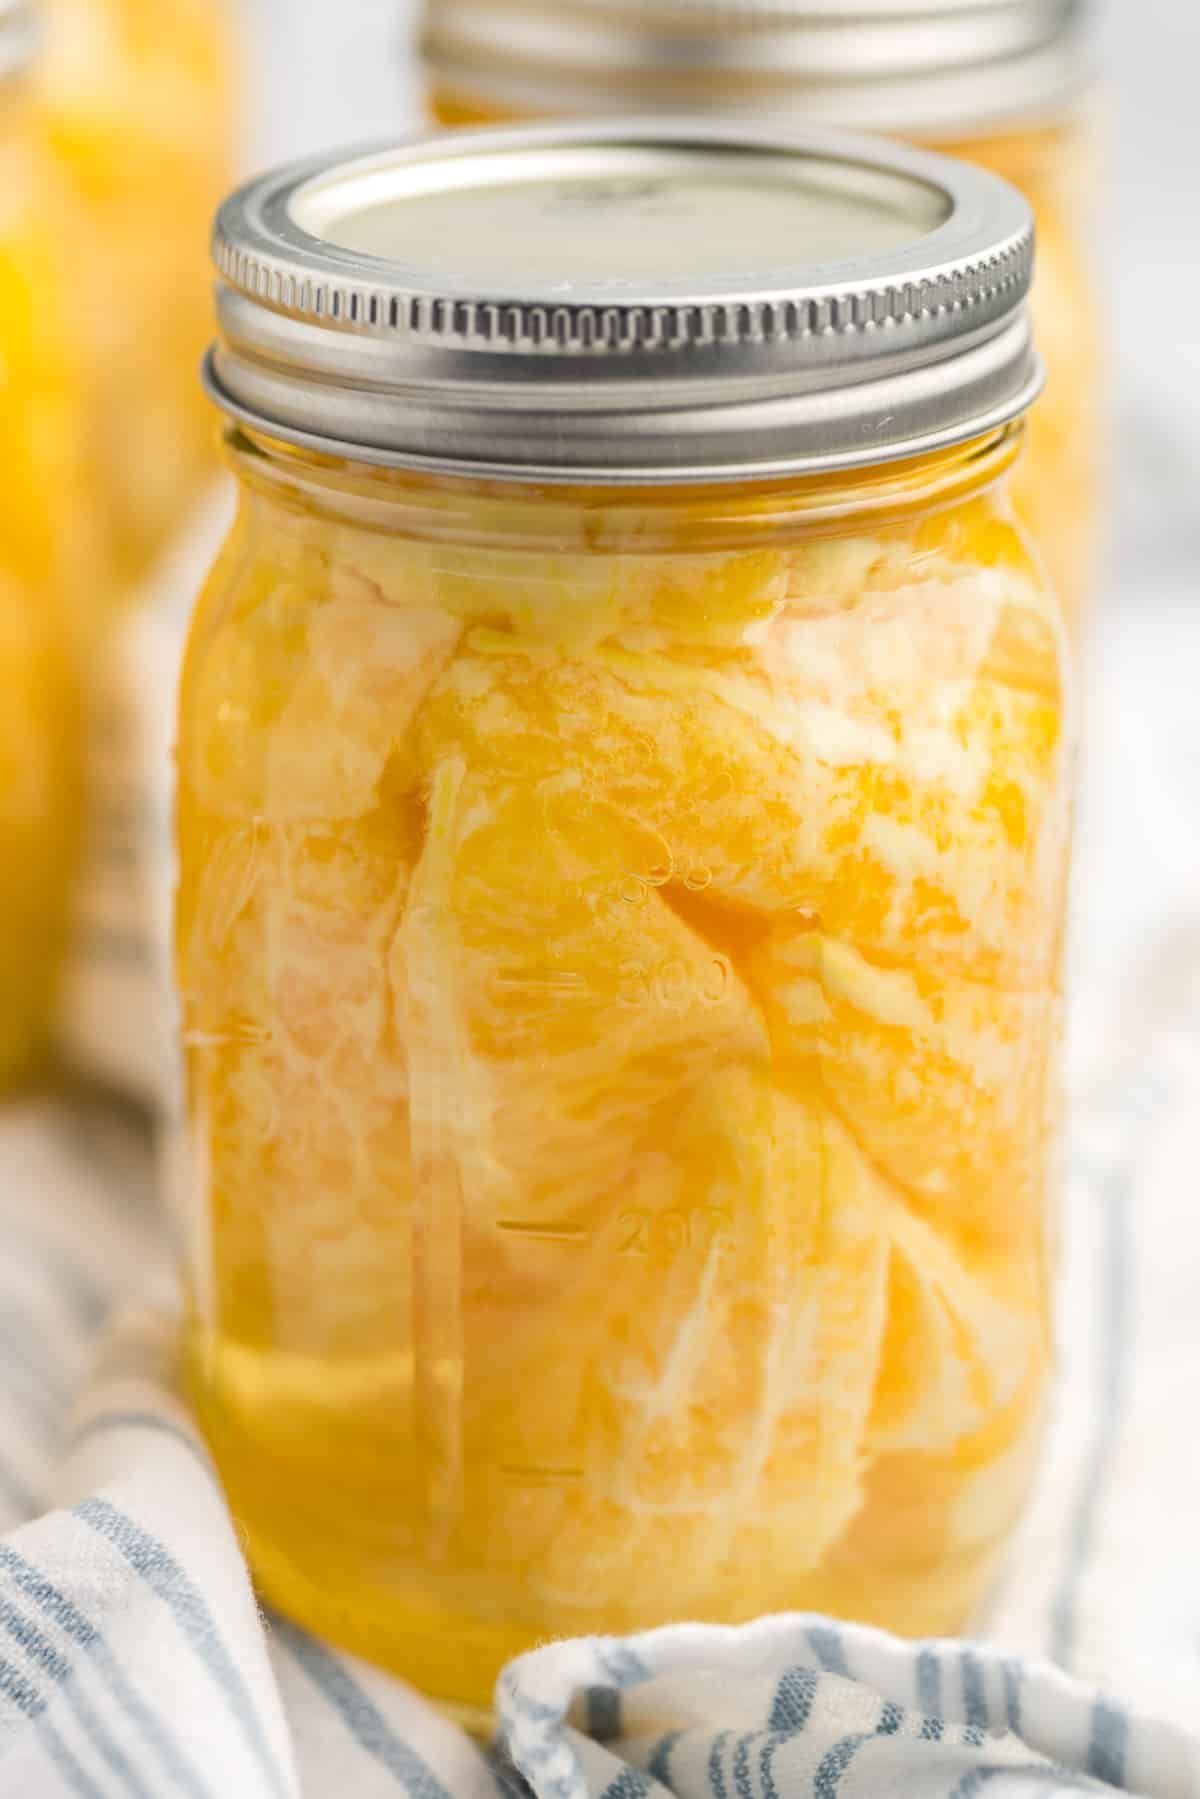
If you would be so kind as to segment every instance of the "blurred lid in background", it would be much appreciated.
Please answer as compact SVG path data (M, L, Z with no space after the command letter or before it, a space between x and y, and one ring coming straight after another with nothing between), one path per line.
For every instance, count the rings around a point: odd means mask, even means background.
M764 106L783 108L809 121L928 137L969 136L991 128L1051 115L1088 81L1093 10L1088 0L427 0L421 50L438 93L466 106L521 115L718 108L760 112Z
M0 82L25 74L33 61L38 47L40 35L40 23L36 7L28 0L0 0Z
M208 365L209 391L230 416L272 437L361 461L536 481L706 481L875 464L978 436L1019 415L1041 386L1025 303L1032 265L1032 219L1028 203L1003 180L968 164L887 142L774 124L655 118L447 133L356 157L324 156L258 178L222 207L215 232L219 340Z

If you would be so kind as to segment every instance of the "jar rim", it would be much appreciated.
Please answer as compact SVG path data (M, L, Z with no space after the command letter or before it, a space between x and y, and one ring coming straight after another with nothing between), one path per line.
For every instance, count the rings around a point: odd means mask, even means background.
M765 538L839 536L869 520L874 531L888 522L952 505L992 485L1008 473L1024 449L1025 427L1020 419L961 444L902 461L856 468L801 473L762 481L660 484L643 487L620 484L543 487L468 474L373 466L314 452L232 421L225 432L225 453L239 481L310 520L315 512L346 527L451 542L530 550L560 545L573 529L582 547L604 549L612 536L625 542L634 528L639 550L677 550L682 527L689 547L706 549L751 546Z

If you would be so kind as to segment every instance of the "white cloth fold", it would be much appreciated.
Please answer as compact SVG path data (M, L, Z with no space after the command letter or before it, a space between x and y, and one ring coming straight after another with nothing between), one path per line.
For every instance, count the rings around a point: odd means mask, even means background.
M259 1611L218 1480L175 1384L176 1324L171 1277L146 1272L165 1263L147 1149L133 1128L97 1105L48 1101L0 1113L0 1794L18 1799L327 1799L341 1790L357 1799L516 1799L665 1799L966 1799L1114 1790L1160 1799L1200 1799L1200 1565L1192 1535L1200 1499L1195 1424L1200 1408L1200 1338L1195 1319L1195 1172L1200 1146L1200 988L1195 957L1176 948L1163 958L1164 1003L1143 1002L1144 1031L1128 1040L1121 1075L1080 1114L1071 1166L1057 1417L1038 1495L987 1623L989 1643L903 1644L866 1629L789 1616L737 1630L686 1624L633 1639L552 1644L512 1664L498 1689L498 1743L486 1753L405 1686ZM134 1280L144 1295L96 1337L111 1300Z

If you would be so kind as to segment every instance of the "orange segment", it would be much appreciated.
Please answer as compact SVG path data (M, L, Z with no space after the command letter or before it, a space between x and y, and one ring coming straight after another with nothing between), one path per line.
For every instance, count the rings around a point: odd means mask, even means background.
M197 658L187 700L201 724L189 751L187 772L206 805L231 817L318 821L362 816L379 806L386 771L393 792L410 787L415 770L403 761L406 735L425 692L453 652L459 628L441 612L386 604L379 589L356 572L331 571L320 555L299 553L258 568L226 620Z
M866 1153L921 1217L973 1256L988 1256L1024 1271L1023 1251L1039 1240L1047 1112L1045 1047L1058 1022L1058 997L1048 988L1010 992L983 982L932 973L921 967L888 967L818 932L776 934L754 955L752 981L765 998L782 1063L804 1077L815 1059L827 1102L850 1128ZM995 1203L998 1184L1007 1195L1004 1208Z
M409 1288L409 1153L407 1064L392 1011L386 957L404 902L412 846L393 817L376 816L321 827L209 824L201 883L181 896L179 970L192 1091L206 1118L217 1310L223 1328L236 1338L331 1356L364 1352L404 1330Z

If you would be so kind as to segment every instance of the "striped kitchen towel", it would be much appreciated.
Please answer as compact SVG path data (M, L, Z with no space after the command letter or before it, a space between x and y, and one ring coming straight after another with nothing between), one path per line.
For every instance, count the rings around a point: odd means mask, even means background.
M1109 1791L1194 1796L1200 1782L1200 1738L1181 1728L1140 1718L1046 1665L1025 1666L997 1651L946 1642L914 1646L870 1630L803 1616L781 1616L738 1628L684 1624L622 1640L593 1639L547 1646L518 1660L503 1674L499 1688L500 1743L505 1762L546 1799L666 1799L781 1799L785 1795L812 1795L812 1799L970 1799L986 1787L999 1798Z
M1127 1041L1123 1071L1082 1114L1071 1165L1058 1413L1040 1490L981 1642L908 1644L822 1619L783 1617L733 1631L689 1623L629 1640L549 1644L511 1665L499 1684L497 1743L485 1753L408 1689L258 1609L219 1483L175 1387L176 1316L145 1146L135 1129L96 1105L48 1101L0 1113L0 1799L326 1799L343 1792L357 1799L663 1799L965 1799L1121 1791L1158 1799L1200 1799L1200 1564L1193 1533L1200 1506L1200 1318L1195 1299L1200 1243L1200 984L1172 957L1166 1017ZM144 1297L100 1330L115 1297L132 1284Z

